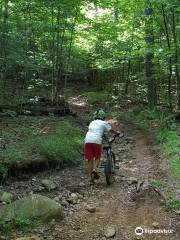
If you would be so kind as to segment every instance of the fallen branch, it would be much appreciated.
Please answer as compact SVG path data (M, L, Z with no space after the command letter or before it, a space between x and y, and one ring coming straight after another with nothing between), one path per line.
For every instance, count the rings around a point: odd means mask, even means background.
M166 205L168 204L168 199L167 198L161 190L156 188L152 186L151 186L153 190L157 193L158 193L159 197L160 195L163 200L164 200Z

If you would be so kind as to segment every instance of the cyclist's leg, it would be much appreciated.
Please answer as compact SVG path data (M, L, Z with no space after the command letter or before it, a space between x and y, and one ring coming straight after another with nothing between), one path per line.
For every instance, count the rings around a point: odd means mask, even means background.
M95 159L95 167L98 168L100 164L100 158L96 158L98 159Z
M94 176L93 172L94 166L94 159L89 159L88 162L88 175L90 184L94 184Z
M89 159L88 162L88 176L91 177L93 171L94 165L94 159Z
M93 182L92 175L94 164L93 148L91 143L86 143L84 147L84 156L87 161L87 170L90 183L91 182Z
M95 149L95 167L98 168L100 164L100 162L102 151L102 145L100 144L96 144Z

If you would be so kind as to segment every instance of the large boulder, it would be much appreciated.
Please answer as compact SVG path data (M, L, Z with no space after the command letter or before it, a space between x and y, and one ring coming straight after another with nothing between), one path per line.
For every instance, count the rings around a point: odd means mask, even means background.
M59 204L53 200L47 197L36 194L33 194L29 196L19 200L17 200L8 205L1 208L0 209L0 218L4 221L10 221L17 218L24 219L37 219L43 221L47 221L53 219L62 219L63 215L63 210L60 204Z

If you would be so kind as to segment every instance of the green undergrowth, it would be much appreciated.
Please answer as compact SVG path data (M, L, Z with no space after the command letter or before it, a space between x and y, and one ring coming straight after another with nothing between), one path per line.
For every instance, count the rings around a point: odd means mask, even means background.
M72 123L51 118L42 118L44 119L37 118L26 117L12 120L8 125L8 128L3 128L2 130L1 139L4 143L6 147L0 152L0 176L5 178L10 169L14 166L25 166L25 165L35 161L40 161L46 163L47 166L52 167L64 168L65 167L77 166L80 162L82 158L82 149L84 132L80 127Z
M57 165L61 168L73 166L77 166L79 163L81 159L82 148L83 142L83 130L76 126L74 126L66 122L63 122L57 126L56 129L55 134L52 135L47 138L38 137L34 140L33 140L31 144L31 149L37 153L38 153L51 163L51 165Z
M1 221L0 222L0 231L1 233L6 235L7 234L8 236L13 232L19 231L20 230L24 232L27 232L34 228L36 226L37 222L36 221L36 225L34 221L27 219L26 219L17 218L12 221L7 222Z
M93 91L89 92L85 92L81 94L81 96L87 98L88 102L92 104L101 103L103 103L109 101L111 98L110 94L108 92L104 91Z
M174 197L172 197L168 203L167 206L168 208L174 210L178 210L176 211L180 210L180 200L179 200Z
M155 180L151 181L150 185L155 188L165 188L167 186L166 183L160 180Z
M135 107L128 110L119 112L113 112L112 115L124 121L133 123L153 136L155 141L160 148L163 154L167 160L167 167L169 174L169 178L176 182L180 180L180 134L179 136L180 129L180 125L174 121L174 116L170 114L166 114L159 110L154 111L150 111L142 107ZM175 209L180 209L180 202L174 197L176 196L172 194L171 198L169 198L169 203L168 207ZM162 178L162 181L156 181L151 184L159 188L165 188L166 182L165 184Z
M163 192L166 197L166 200L167 208L174 210L180 210L180 200L176 199L175 195L172 188L168 186L168 183L163 181L163 179L161 180L155 180L151 181L150 185L154 188L158 189Z
M0 220L0 234L4 234L3 235L8 237L8 240L10 236L11 237L14 239L13 235L15 235L17 234L15 233L20 231L24 233L27 233L32 231L32 229L42 226L42 223L36 220L25 219L21 218L16 218L12 220L14 221L9 221L5 222Z

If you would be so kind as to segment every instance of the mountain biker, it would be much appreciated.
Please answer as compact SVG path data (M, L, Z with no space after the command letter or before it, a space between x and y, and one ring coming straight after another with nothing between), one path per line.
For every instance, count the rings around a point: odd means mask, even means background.
M97 169L100 163L101 154L102 150L102 139L103 135L106 131L111 132L114 134L120 133L112 129L111 125L106 121L105 122L106 113L102 110L104 109L98 109L94 114L94 120L89 124L88 131L85 138L84 151L84 158L87 160L88 164L88 174L90 183L92 184L94 183L94 179L98 179L99 177L98 172L97 174Z

